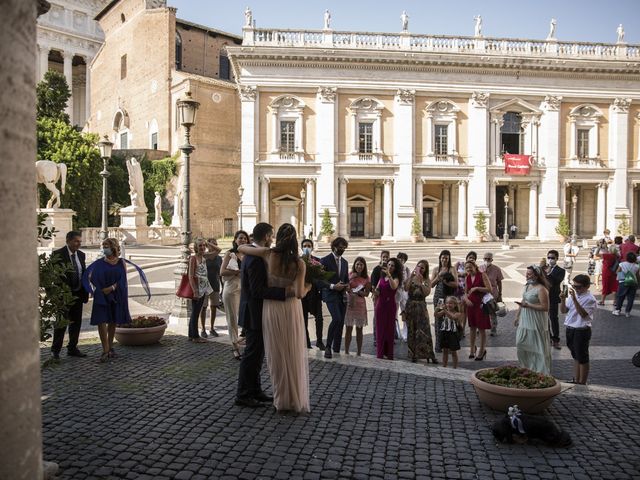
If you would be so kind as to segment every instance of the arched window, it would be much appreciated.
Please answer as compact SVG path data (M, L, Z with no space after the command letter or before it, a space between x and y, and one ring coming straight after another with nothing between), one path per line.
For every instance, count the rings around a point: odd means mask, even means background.
M176 30L175 47L175 61L176 69L179 70L182 68L182 41L180 33Z
M114 116L112 127L116 133L115 138L115 148L120 149L128 149L131 141L129 129L129 117L126 111L119 109Z

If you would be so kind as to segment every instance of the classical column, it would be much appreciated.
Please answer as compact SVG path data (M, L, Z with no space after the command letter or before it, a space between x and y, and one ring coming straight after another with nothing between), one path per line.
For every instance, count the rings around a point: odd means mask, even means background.
M382 239L392 239L392 191L393 179L385 179L384 182L383 215L383 226Z
M42 81L45 75L48 70L48 60L50 49L47 47L39 45L38 48L38 81Z
M423 182L421 178L417 178L415 182L415 210L418 215L419 220L422 227L423 232L424 230L424 225L422 225L423 219Z
M86 81L85 86L85 121L89 120L91 113L91 109L90 86L90 68L89 64L91 60L89 57L85 57L86 68L85 77Z
M394 220L393 233L396 240L402 239L409 240L411 236L411 226L416 209L414 193L413 166L415 147L415 119L414 114L415 92L411 90L399 89L396 93L394 104L394 137L396 172L394 194Z
M379 181L375 181L374 186L374 232L373 234L374 238L379 238L382 234L382 214L383 210L382 197L382 185Z
M469 192L468 196L469 200L466 231L475 232L475 219L480 211L489 216L488 197L487 166L489 127L489 121L488 108L489 94L485 92L473 92L469 102L468 112L469 122L468 131L474 133L468 136L468 148L470 164L474 169L468 185Z
M518 227L518 222L516 221L517 213L517 203L516 199L517 191L516 186L511 183L508 187L508 192L510 199L509 203L510 207L511 215L508 219L509 224L504 227L510 232L509 228L512 224L516 224Z
M538 182L531 182L529 185L530 190L529 193L529 229L527 237L524 239L529 240L538 240Z
M467 188L468 180L460 180L458 183L458 227L457 234L455 238L457 240L463 240L467 239Z
M258 120L257 114L258 102L258 92L256 87L252 86L241 86L239 91L241 100L241 173L240 185L244 188L242 208L243 222L244 230L251 231L257 222L256 194L257 184L255 176L255 162L257 158L257 152Z
M317 92L316 111L316 130L317 160L320 165L320 175L318 179L317 189L318 193L317 200L318 207L317 212L316 224L321 226L322 215L327 208L335 227L337 214L335 196L335 163L337 119L336 100L337 95L335 87L319 87Z
M608 191L608 228L615 233L619 224L626 216L627 220L630 213L628 201L628 164L629 108L631 100L627 98L616 98L609 109L609 168L614 169L613 179Z
M566 196L567 192L567 190L570 186L569 182L565 180L561 185L560 198L560 207L561 211L565 216L569 217L569 212L566 211L567 200Z
M70 92L73 92L73 77L72 73L73 69L72 63L73 59L73 54L66 51L62 53L64 63L63 64L63 69L64 75L68 85ZM69 98L67 105L66 112L69 116L72 125L74 124L73 111L73 94Z
M543 113L540 120L539 135L539 155L545 159L545 169L540 188L540 196L541 202L539 214L539 238L544 241L558 239L558 235L555 231L560 213L564 210L563 204L559 200L559 194L562 188L559 178L560 136L560 112L562 96L547 95L540 106Z
M602 233L606 227L606 222L607 218L606 211L606 192L607 182L602 182L597 185L597 193L596 216L596 230L595 234L593 238L598 239L602 237Z
M315 206L316 202L315 193L315 188L316 178L308 178L305 180L306 192L306 213L305 217L307 225L311 225L314 235L318 233L316 228L315 215Z
M490 212L489 219L489 238L497 237L496 231L497 217L498 213L496 210L496 188L497 184L495 180L492 179L489 183L490 190L489 191L489 208Z
M451 231L450 220L451 216L450 209L451 205L450 201L451 189L451 184L447 183L443 183L442 186L442 236L451 236Z
M265 176L261 176L259 180L260 180L260 212L260 221L263 222L269 223L270 211L269 186L270 182L269 178Z
M348 224L347 220L348 216L347 201L347 187L348 179L344 177L340 177L338 180L339 192L339 198L338 235L348 238L347 226Z

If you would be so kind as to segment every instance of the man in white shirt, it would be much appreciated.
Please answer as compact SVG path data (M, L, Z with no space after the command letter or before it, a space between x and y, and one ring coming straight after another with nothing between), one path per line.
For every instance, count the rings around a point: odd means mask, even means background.
M574 276L571 287L568 292L563 291L560 296L560 311L566 315L565 321L567 345L574 360L574 374L573 383L586 384L589 371L589 344L591 337L591 327L594 315L597 308L597 301L589 290L590 282L590 276L583 274Z

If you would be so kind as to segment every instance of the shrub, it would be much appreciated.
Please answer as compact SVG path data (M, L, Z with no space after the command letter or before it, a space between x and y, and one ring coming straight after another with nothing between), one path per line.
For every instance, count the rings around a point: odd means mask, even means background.
M420 219L419 213L420 212L416 211L412 222L411 230L411 234L415 236L420 236L422 233L422 227Z
M556 233L561 236L566 238L570 236L570 226L566 215L564 214L560 214L558 220L558 224L555 229Z
M479 212L476 216L475 229L477 233L481 236L485 236L487 233L487 217L485 213L483 212Z
M485 382L490 384L512 388L523 389L538 389L551 387L555 385L556 381L554 377L529 370L529 369L517 366L502 366L481 371L476 374L477 378Z
M335 230L332 223L329 211L328 209L324 209L320 231L321 235L326 236L330 236L334 234Z

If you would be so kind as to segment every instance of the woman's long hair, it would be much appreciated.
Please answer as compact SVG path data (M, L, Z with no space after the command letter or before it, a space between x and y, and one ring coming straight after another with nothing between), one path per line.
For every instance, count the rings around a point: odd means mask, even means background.
M296 265L299 258L297 236L295 228L291 223L284 223L279 228L276 235L276 243L273 252L280 254L280 264L283 272L291 272Z
M440 252L438 262L438 270L441 268L442 264L442 257L446 255L447 256L449 257L448 263L446 266L449 271L452 267L451 260L451 255L450 251L445 249Z
M535 278L535 283L542 285L542 286L548 290L549 290L550 286L543 271L542 270L538 265L531 265L526 268L532 270L534 274Z
M392 274L391 273L391 277L396 279L399 281L399 285L402 285L403 279L403 272L404 268L400 260L396 258L391 258L388 263L394 263L394 270Z
M232 243L232 247L229 251L233 253L237 253L239 245L238 246L237 240L240 235L244 235L246 238L248 243L249 239L249 236L247 232L243 230L238 230L235 234Z
M368 278L368 274L366 261L363 257L359 256L358 258L357 256L353 263L351 272L357 274L355 266L356 266L356 263L361 262L364 266L362 273L358 275L363 278Z

